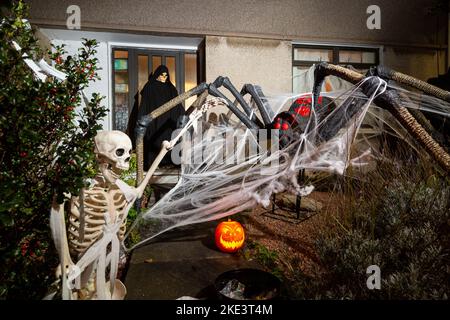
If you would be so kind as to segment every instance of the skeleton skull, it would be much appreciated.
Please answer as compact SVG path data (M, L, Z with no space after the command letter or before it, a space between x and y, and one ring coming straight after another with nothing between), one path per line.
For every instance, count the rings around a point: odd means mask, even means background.
M121 171L129 169L130 153L132 146L130 138L125 133L115 130L113 131L99 131L95 138L95 151L101 172L108 182L114 183Z

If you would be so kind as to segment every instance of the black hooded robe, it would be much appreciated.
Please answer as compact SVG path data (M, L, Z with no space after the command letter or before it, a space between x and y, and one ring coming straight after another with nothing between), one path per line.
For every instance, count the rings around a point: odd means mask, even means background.
M157 156L161 149L161 145L164 140L171 141L172 132L177 128L177 121L179 117L185 114L185 110L182 104L178 104L168 112L153 120L147 129L144 140L144 170L147 171ZM141 92L141 103L138 115L138 119L150 113L170 100L178 96L177 90L170 80L170 76L166 66L161 65L149 76L149 80L145 85ZM163 158L161 165L173 164L170 152ZM165 83L155 80L165 71L168 76Z

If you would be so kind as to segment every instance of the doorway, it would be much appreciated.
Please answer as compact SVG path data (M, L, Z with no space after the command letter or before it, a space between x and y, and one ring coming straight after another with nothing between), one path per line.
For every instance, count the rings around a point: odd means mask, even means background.
M118 47L112 48L112 59L113 73L112 77L113 93L113 105L112 114L113 130L118 130L126 132L131 112L134 106L138 107L140 104L140 92L148 80L149 75L160 65L163 64L167 66L171 79L179 94L191 89L198 85L198 56L197 51L171 51ZM192 97L184 102L184 107L188 108L196 98Z

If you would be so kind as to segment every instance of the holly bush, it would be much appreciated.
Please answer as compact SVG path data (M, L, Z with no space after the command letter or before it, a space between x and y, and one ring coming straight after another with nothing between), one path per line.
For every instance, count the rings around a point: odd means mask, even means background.
M106 108L100 104L103 97L94 93L89 101L80 94L92 81L99 79L97 72L96 41L84 39L83 45L75 55L69 56L63 46L56 46L45 55L39 45L32 29L26 21L29 9L22 1L13 3L12 7L2 11L3 22L0 27L0 139L0 285L0 299L42 299L47 292L49 285L55 281L55 268L58 263L58 257L52 241L49 223L50 209L53 198L60 204L71 195L77 195L86 183L86 179L95 175L94 137L101 127L98 121L106 115ZM23 53L36 62L43 57L68 76L64 81L50 76L42 83L24 61ZM15 50L14 41L21 47L21 51Z

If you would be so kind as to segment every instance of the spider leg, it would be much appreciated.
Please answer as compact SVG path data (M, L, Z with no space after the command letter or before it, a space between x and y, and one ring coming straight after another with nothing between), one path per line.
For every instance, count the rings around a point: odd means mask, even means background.
M218 89L213 83L208 85L208 90L209 94L214 95L212 96L223 98L227 103L228 107L239 119L242 122L250 129L256 130L260 128L248 115L237 108L234 103L218 90ZM249 109L245 112L251 111L250 107L246 104L246 107L244 107L244 110Z
M246 113L251 119L253 122L255 119L255 115L251 108L246 102L243 98L243 97L237 90L231 82L228 77L219 76L216 79L212 84L217 88L221 87L222 86L229 90L243 108Z
M439 144L422 126L401 103L395 89L390 89L379 95L374 99L374 103L380 107L389 111L402 125L447 172L450 172L450 156L445 147ZM314 105L318 102L321 86L326 76L331 75L337 76L356 85L365 77L358 73L340 66L329 64L322 62L316 66L314 73L315 81L314 79L313 93ZM445 101L450 100L450 93L440 89L409 76L393 72L396 76L395 80L404 80L404 84L412 84L423 91L431 94ZM362 92L367 96L371 93L372 86L367 80L361 87Z
M240 94L243 96L248 93L252 98L255 102L259 110L264 123L264 126L267 127L271 124L275 116L271 107L268 103L262 90L260 86L249 84L245 84L241 90Z

